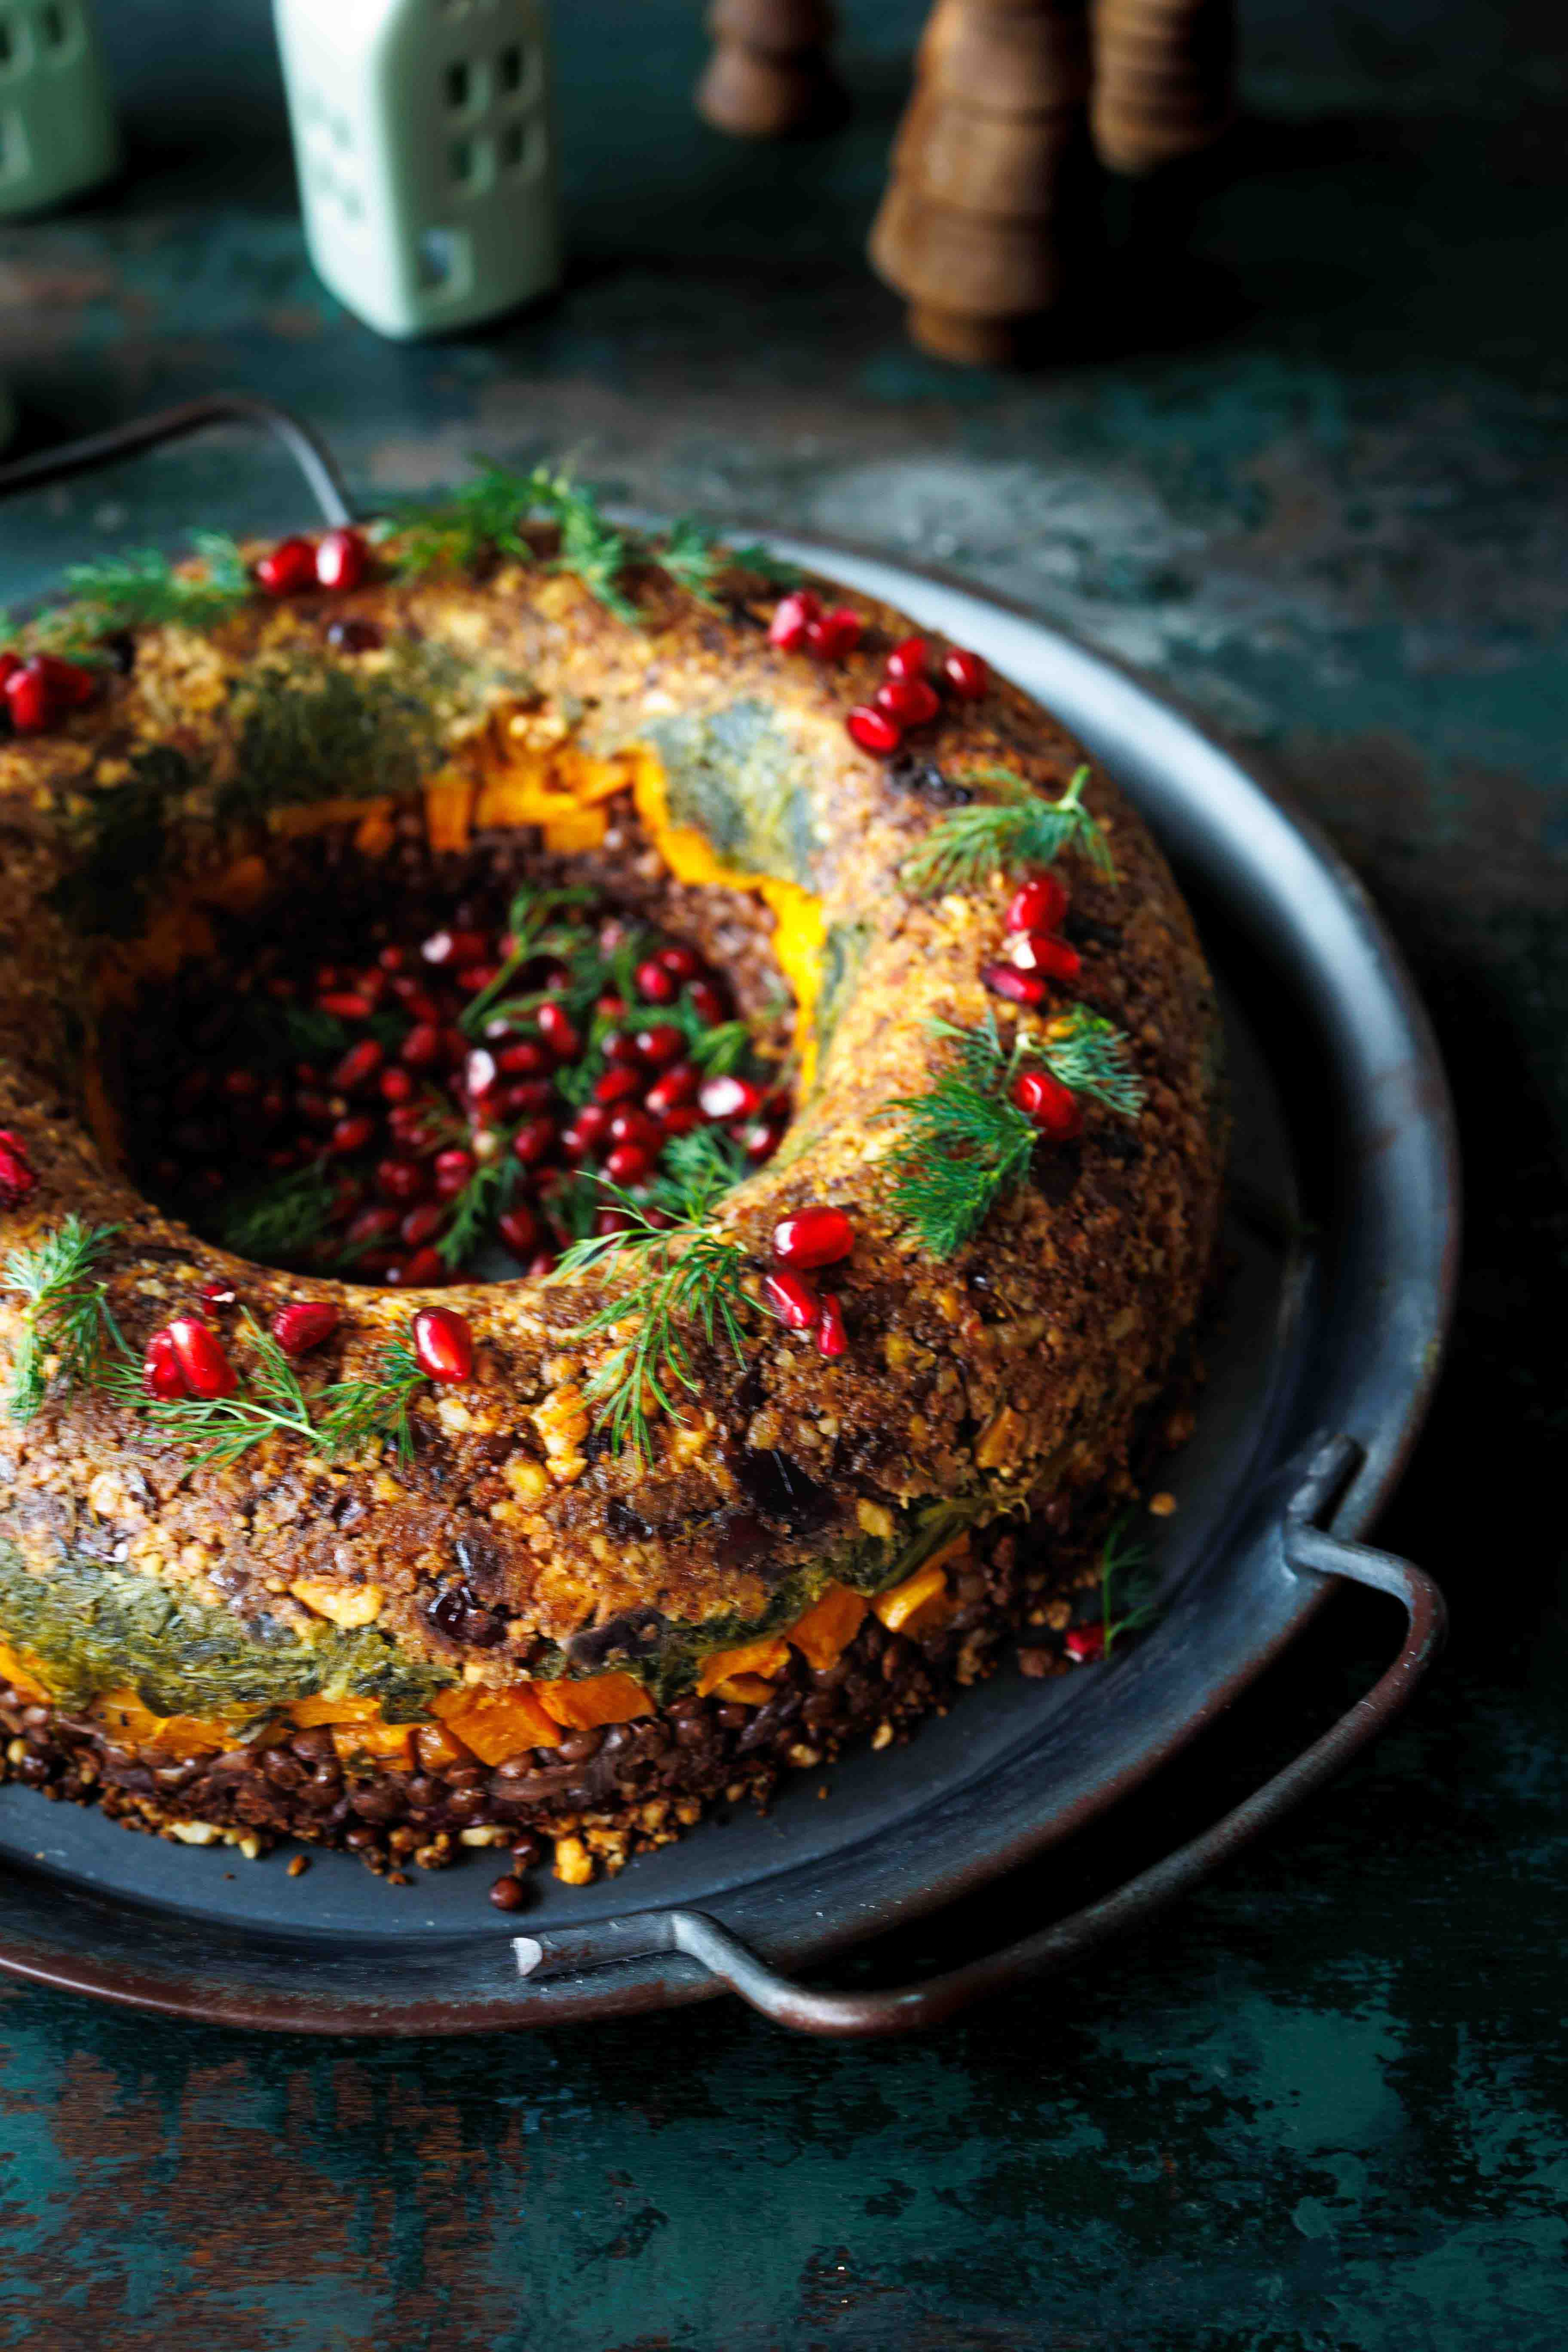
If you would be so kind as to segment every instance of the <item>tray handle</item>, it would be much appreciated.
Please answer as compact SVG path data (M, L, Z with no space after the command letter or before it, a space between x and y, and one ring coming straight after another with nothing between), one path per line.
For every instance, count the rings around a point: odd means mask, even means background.
M815 1990L773 1969L709 1914L681 1910L644 1913L584 1928L511 1939L519 1970L525 1978L591 1968L659 1951L687 1956L773 2021L794 2031L837 2038L869 2038L910 2032L942 2022L981 1998L1076 1961L1194 1887L1330 1780L1378 1735L1403 1707L1440 1648L1447 1631L1447 1611L1439 1588L1426 1573L1395 1556L1347 1541L1316 1524L1338 1498L1363 1458L1362 1448L1342 1434L1321 1446L1287 1507L1281 1529L1285 1561L1300 1577L1336 1578L1382 1591L1401 1601L1407 1622L1397 1657L1374 1685L1308 1748L1207 1831L1093 1904L1041 1931L925 1982L877 1992Z
M194 400L45 450L0 467L0 498L89 472L219 424L246 423L270 432L294 460L327 523L334 528L351 524L354 515L337 468L324 444L301 420L268 401L240 394L217 394Z

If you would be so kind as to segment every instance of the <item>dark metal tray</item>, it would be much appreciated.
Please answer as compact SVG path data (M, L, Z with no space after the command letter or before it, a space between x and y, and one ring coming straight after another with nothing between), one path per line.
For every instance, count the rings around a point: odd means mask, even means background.
M784 2023L824 2033L884 2033L937 2021L982 1993L1076 1957L1196 1882L1346 1761L1402 1706L1442 1638L1441 1596L1420 1571L1356 1543L1391 1491L1425 1412L1447 1330L1458 1244L1458 1177L1447 1091L1425 1016L1377 914L1337 856L1183 719L1097 657L1026 616L938 580L840 549L784 545L787 551L978 649L1055 710L1119 778L1163 840L1196 908L1226 1005L1237 1122L1233 1267L1196 1436L1169 1473L1181 1506L1160 1546L1165 1610L1152 1633L1110 1664L1042 1685L1007 1670L893 1753L857 1753L784 1790L769 1815L709 1824L610 1881L572 1891L549 1879L521 1922L492 1911L485 1860L394 1890L350 1857L321 1853L300 1880L269 1862L130 1836L102 1818L10 1786L0 1792L0 1969L142 2007L265 2028L401 2034L485 2030L655 2009L732 1988ZM973 1890L1077 1831L1171 1759L1268 1665L1345 1578L1389 1591L1407 1612L1400 1655L1369 1696L1253 1798L1201 1837L1077 1917L929 1983L888 1993L814 1992L784 1974ZM199 405L0 473L0 496L227 417L300 430L258 403ZM323 454L308 444L313 487L334 520L345 509Z

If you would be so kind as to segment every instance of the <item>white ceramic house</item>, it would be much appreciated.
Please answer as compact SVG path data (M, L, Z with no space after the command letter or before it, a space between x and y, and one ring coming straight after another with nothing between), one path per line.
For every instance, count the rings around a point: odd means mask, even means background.
M546 20L542 0L274 0L310 251L318 274L342 302L379 332L400 339L436 332L485 320L547 290L559 280L561 258Z
M0 0L0 217L37 211L82 193L117 169L119 141L91 0Z

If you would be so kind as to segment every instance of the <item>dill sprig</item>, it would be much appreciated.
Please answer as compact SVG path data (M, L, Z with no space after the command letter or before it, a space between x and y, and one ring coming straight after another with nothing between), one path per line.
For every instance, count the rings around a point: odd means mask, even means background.
M413 1454L413 1433L409 1417L411 1403L426 1381L406 1331L387 1342L367 1374L356 1380L335 1382L322 1391L319 1402L323 1409L318 1425L318 1442L328 1454L356 1452L370 1443L395 1443L401 1460L407 1461Z
M558 924L551 919L563 910L592 904L595 893L577 886L548 888L526 885L513 895L506 926L512 944L493 980L472 997L458 1016L458 1024L468 1036L480 1036L485 1022L500 1011L510 1013L515 1008L500 1003L519 974L530 961L545 955L558 956L570 964L587 947L593 950L596 971L603 969L596 942L584 927ZM541 991L525 1000L531 1010L554 992Z
M741 1316L763 1310L743 1288L746 1255L739 1243L710 1226L694 1222L670 1226L652 1223L641 1202L607 1182L602 1190L634 1220L628 1230L578 1241L563 1255L552 1281L595 1268L617 1253L630 1252L640 1271L631 1287L566 1333L568 1341L590 1339L635 1319L634 1335L616 1347L585 1385L584 1397L599 1407L595 1426L608 1429L613 1450L620 1453L628 1440L646 1463L654 1457L649 1401L677 1422L687 1418L672 1391L699 1391L685 1330L699 1329L710 1349L726 1343L742 1366L745 1360Z
M479 1163L460 1192L452 1201L449 1224L434 1245L448 1268L457 1268L468 1261L484 1244L493 1238L499 1216L510 1206L524 1172L510 1149L513 1129L496 1131L496 1155Z
M323 1160L318 1160L270 1182L226 1198L222 1205L216 1226L218 1238L233 1254L268 1265L287 1264L305 1258L326 1234L337 1188Z
M252 577L237 545L228 534L208 531L194 535L193 547L203 567L198 576L179 572L172 559L158 551L143 550L72 566L64 574L69 600L39 616L31 634L56 652L90 652L103 638L123 632L174 624L199 629L227 620L252 594Z
M1027 1178L1041 1131L1012 1098L1012 1087L1026 1060L1041 1060L1058 1082L1131 1119L1141 1114L1144 1091L1127 1057L1126 1041L1111 1024L1077 1006L1039 1032L1019 1028L1009 1045L1004 1043L992 1011L979 1028L965 1029L939 1019L930 1022L931 1032L956 1047L955 1061L938 1074L925 1094L891 1101L878 1116L905 1115L906 1134L889 1159L893 1204L915 1228L929 1253L948 1259L977 1232L999 1199L1019 1189Z
M921 844L901 864L899 878L915 895L922 898L982 887L993 874L1049 865L1068 849L1075 850L1107 880L1116 880L1115 866L1104 835L1081 797L1092 772L1086 764L1077 771L1058 800L1047 801L1028 782L1005 767L989 766L970 772L963 780L993 786L997 796L992 801L952 811L935 824Z
M574 574L606 608L634 625L641 616L622 583L635 563L656 565L710 609L722 610L717 583L729 573L743 573L774 585L795 584L799 571L758 544L726 550L706 528L689 516L678 519L662 541L610 523L595 495L569 471L542 463L523 473L476 457L474 475L439 505L402 507L392 514L385 549L395 568L405 577L437 571L475 569L497 554L529 564L540 560L525 529L530 522L554 523L560 541L552 568Z
M87 1225L73 1212L34 1249L12 1251L0 1270L0 1286L23 1295L22 1332L15 1355L6 1404L14 1421L32 1421L48 1402L97 1384L112 1350L125 1347L108 1304L106 1286L99 1273L109 1246L121 1228L117 1225Z
M1101 1553L1100 1580L1103 1639L1101 1654L1108 1657L1117 1638L1142 1628L1158 1613L1159 1572L1143 1543L1131 1534L1131 1512L1124 1512L1115 1520L1107 1534Z

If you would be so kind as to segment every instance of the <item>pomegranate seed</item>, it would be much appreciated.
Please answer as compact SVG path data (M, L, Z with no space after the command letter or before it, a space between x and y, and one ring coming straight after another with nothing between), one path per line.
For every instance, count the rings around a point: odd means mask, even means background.
M552 1066L552 1058L539 1041L527 1039L505 1045L497 1054L497 1066L507 1076L534 1077L549 1076Z
M593 1147L594 1139L585 1134L579 1123L574 1120L563 1130L560 1146L563 1156L570 1164L576 1165L586 1158Z
M605 1107L595 1104L583 1106L575 1114L573 1122L574 1129L591 1145L605 1138L610 1123L610 1113Z
M608 1021L619 1020L625 1015L626 1009L625 1000L616 993L605 993L595 1001L595 1012L597 1018Z
M342 984L343 975L338 966L329 963L324 963L317 967L313 982L318 991L335 988Z
M652 1118L662 1118L678 1107L692 1102L698 1093L700 1082L697 1071L689 1064L679 1063L665 1070L643 1096L644 1107Z
M1055 1139L1068 1139L1082 1131L1083 1115L1080 1104L1071 1090L1048 1073L1031 1071L1019 1076L1012 1089L1012 1099L1044 1133Z
M1081 1626L1069 1628L1064 1636L1064 1648L1068 1656L1077 1663L1093 1663L1102 1658L1104 1648L1104 1630L1102 1624L1091 1623Z
M149 1394L157 1400L169 1401L185 1397L190 1394L168 1329L158 1329L150 1336L144 1354L142 1370L144 1385Z
M448 1067L455 1070L464 1066L470 1048L468 1040L465 1033L456 1025L444 1028L441 1032L442 1053L444 1060Z
M696 1104L680 1104L667 1113L659 1115L665 1141L693 1131L703 1124L702 1115Z
M728 1016L728 1007L725 997L713 982L700 979L689 983L686 992L687 1002L701 1022L710 1026L720 1025Z
M416 1148L425 1140L427 1123L431 1116L430 1107L418 1101L395 1105L388 1114L387 1125L394 1140Z
M425 1202L410 1209L401 1221L398 1230L400 1239L412 1247L416 1247L433 1239L445 1222L447 1213L442 1204L433 1202Z
M408 1034L399 1049L401 1060L412 1068L431 1068L440 1061L443 1050L441 1032L430 1023L419 1022Z
M642 1060L657 1066L677 1061L684 1050L686 1040L682 1032L671 1024L662 1024L637 1031L633 1041Z
M0 691L2 691L12 675L16 674L23 666L21 657L12 650L0 651Z
M296 1093L295 1107L298 1116L310 1125L318 1127L332 1126L337 1115L330 1100L309 1088L301 1088Z
M233 1284L226 1279L214 1277L203 1285L200 1295L204 1304L214 1310L220 1310L235 1306L237 1295Z
M1004 919L1006 932L1033 932L1051 935L1058 930L1068 908L1068 892L1058 879L1050 873L1033 877L1020 887L1010 902Z
M405 1263L401 1270L401 1280L404 1286L439 1286L450 1280L450 1270L437 1250L427 1246L416 1250Z
M970 651L954 648L945 656L942 665L943 676L952 691L963 699L979 699L987 692L989 685L989 669L983 657Z
M711 1121L731 1120L752 1117L762 1108L762 1089L751 1082L732 1076L710 1078L700 1088L698 1099L703 1115Z
M317 998L319 1009L341 1020L358 1021L367 1019L374 1007L367 997L358 992L327 992Z
M406 961L406 950L400 944L390 944L378 950L377 962L381 970L390 974L403 971Z
M702 970L701 961L694 950L683 944L676 943L658 949L656 959L666 971L682 982L699 977Z
M806 626L805 638L806 649L818 660L837 660L848 655L860 642L865 625L861 616L851 608L840 607L832 610Z
M456 974L456 984L467 995L478 995L489 988L499 976L501 967L494 963L479 963L466 967Z
M651 1172L654 1163L652 1155L642 1147L629 1142L616 1146L609 1152L604 1163L605 1174L613 1183L628 1188L641 1181Z
M763 1299L788 1328L802 1331L810 1329L816 1321L821 1309L821 1301L815 1288L803 1276L786 1270L771 1272L764 1276L762 1286Z
M847 1341L841 1307L837 1297L828 1294L822 1300L821 1310L816 1331L816 1350L825 1358L831 1360L841 1357L847 1352Z
M411 974L394 975L391 984L393 993L406 1009L411 1018L416 1022L438 1024L441 1015L440 1008L436 999L421 980Z
M283 1306L271 1317L270 1332L286 1355L300 1357L321 1344L336 1329L341 1319L338 1308L329 1302L293 1301Z
M760 1119L749 1125L741 1131L740 1139L748 1160L760 1164L772 1158L776 1151L785 1134L787 1122L782 1118Z
M607 1129L608 1140L614 1145L630 1144L656 1152L662 1137L658 1126L640 1107L628 1105L612 1113Z
M983 968L980 977L984 986L994 993L1020 1005L1037 1007L1045 1003L1047 992L1044 982L1008 964L992 964Z
M924 678L890 678L877 689L874 702L882 711L906 729L922 727L936 718L941 710L940 699L934 689Z
M452 1311L438 1307L421 1310L413 1320L413 1350L421 1370L432 1380L448 1382L465 1381L472 1375L474 1349L471 1328L464 1318Z
M595 1082L593 1091L593 1099L601 1105L612 1106L636 1096L641 1089L642 1078L635 1069L623 1065L607 1070L604 1076Z
M773 1229L773 1254L781 1264L814 1270L841 1261L852 1252L856 1239L853 1226L842 1209L816 1203L784 1217Z
M379 1070L384 1058L384 1048L376 1039L366 1038L353 1045L343 1056L332 1074L331 1083L340 1092L352 1093L369 1084Z
M927 672L929 655L925 641L918 635L903 640L894 646L884 664L889 678L902 680L924 679Z
M377 1193L385 1200L405 1205L417 1201L426 1194L430 1187L430 1175L426 1167L413 1160L393 1157L379 1161L374 1173L374 1184Z
M173 1318L165 1330L190 1394L205 1400L217 1399L232 1393L239 1383L218 1339L205 1323L194 1317Z
M4 693L12 725L18 733L34 733L45 730L56 717L58 707L50 694L47 681L36 657L22 667L13 671L5 682Z
M437 1186L445 1180L456 1180L459 1188L468 1181L475 1171L476 1163L473 1154L466 1149L456 1147L439 1150L435 1157L434 1165Z
M399 1221L396 1210L387 1206L372 1206L360 1212L347 1226L344 1235L345 1245L354 1249L391 1239L398 1232Z
M536 1019L540 1034L558 1061L574 1061L581 1051L581 1038L565 1010L558 1004L547 1003L539 1007Z
M530 1079L510 1085L500 1098L500 1106L506 1117L513 1118L537 1115L550 1109L557 1099L552 1086L546 1079Z
M339 1119L332 1129L328 1147L336 1154L347 1156L359 1152L371 1143L375 1134L374 1122L370 1117L361 1114Z
M488 1095L496 1084L499 1066L497 1057L486 1048L469 1050L466 1057L464 1077L465 1087L470 1097Z
M1062 940L1033 932L1018 932L1010 935L1005 951L1009 963L1017 970L1059 980L1069 980L1079 977L1083 961L1079 952Z
M679 992L679 982L655 959L649 959L636 966L634 977L637 993L646 1001L658 1005L673 1003Z
M394 1105L405 1105L412 1100L415 1089L414 1081L408 1071L398 1067L384 1067L379 1074L377 1083L379 1091L384 1099Z
M821 602L810 590L802 590L784 596L775 608L769 628L770 642L781 650L793 653L805 646L808 628L820 618Z
M363 579L369 562L369 550L365 540L353 529L338 528L325 532L315 551L314 570L317 583L324 589L341 592L355 589Z
M879 756L889 756L899 749L901 740L901 730L896 721L884 711L872 705L858 705L847 713L845 723L847 732L860 749Z
M225 1096L232 1099L247 1099L255 1096L259 1090L260 1082L255 1073L242 1068L225 1072L221 1081L221 1089Z
M601 1049L606 1061L614 1066L633 1066L640 1063L641 1058L637 1046L635 1035L623 1031L611 1031L602 1039Z
M37 1179L21 1138L12 1130L0 1130L0 1207L10 1209L17 1207L36 1189Z
M540 1117L522 1121L512 1137L511 1148L514 1157L525 1166L535 1166L546 1160L555 1146L557 1139L556 1123L549 1118Z
M281 541L255 565L255 579L265 593L279 598L294 594L316 584L316 556L311 542L301 537L290 537Z
M526 1262L532 1254L538 1242L540 1232L539 1221L534 1212L524 1203L520 1203L500 1213L497 1221L498 1230L508 1249L521 1262Z

